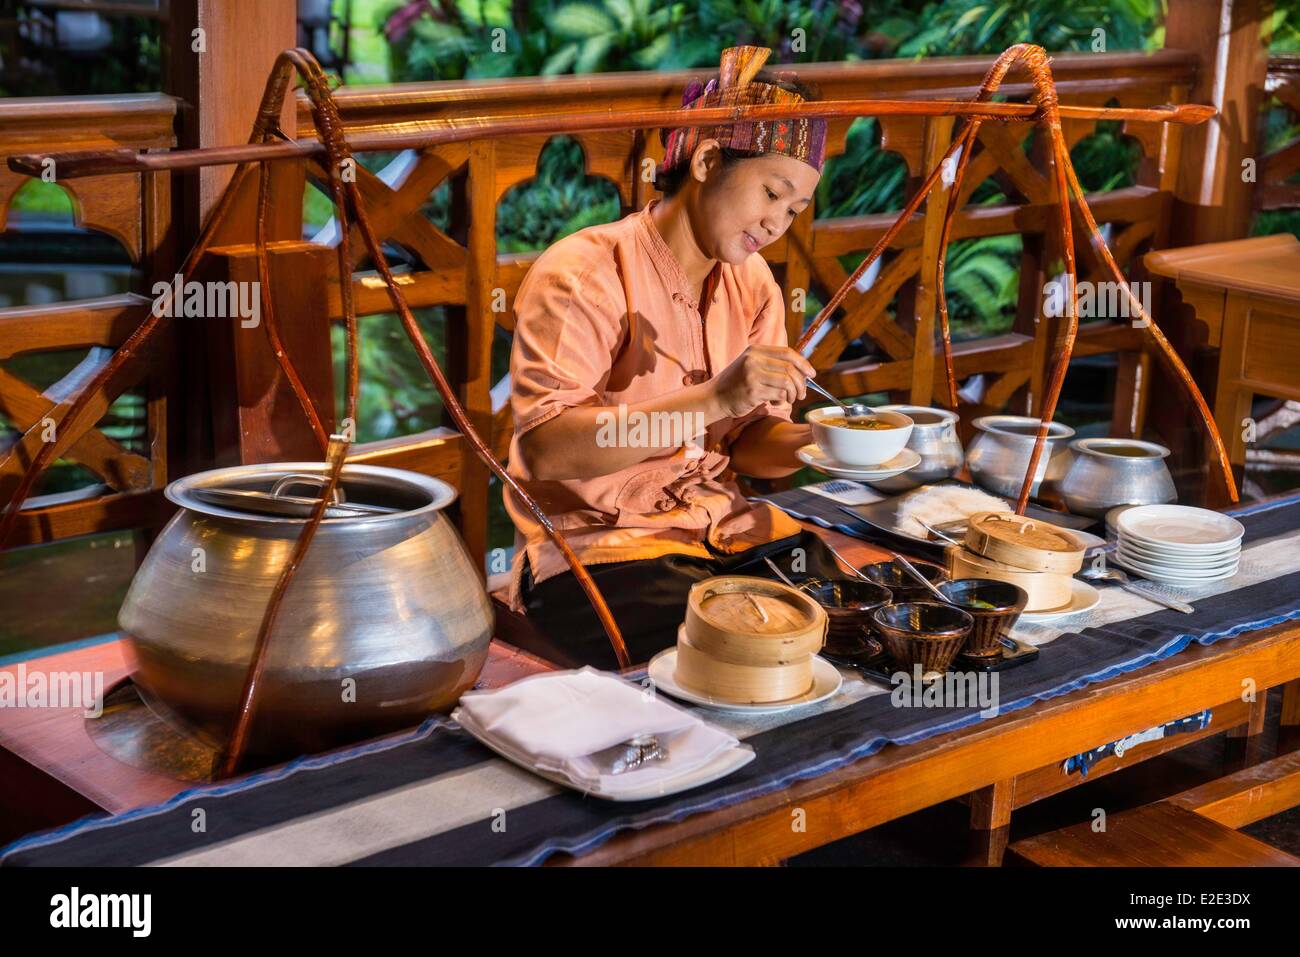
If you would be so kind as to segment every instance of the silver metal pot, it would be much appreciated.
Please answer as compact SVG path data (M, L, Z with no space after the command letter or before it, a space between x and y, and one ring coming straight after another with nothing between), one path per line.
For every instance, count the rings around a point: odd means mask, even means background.
M347 464L340 479L351 507L383 509L372 514L331 507L284 598L270 643L249 745L250 752L275 756L318 750L407 726L451 705L474 683L486 659L493 623L491 604L459 536L441 511L455 500L456 490L441 480L403 470ZM230 468L196 474L169 484L164 494L181 508L155 541L133 581L118 617L134 667L133 677L147 701L171 710L200 734L219 744L229 736L253 646L271 592L306 518L283 514L286 494L325 472L323 463L284 463ZM217 504L250 492L255 504L245 507ZM304 481L277 482L287 476L306 473Z
M1040 418L1014 415L992 415L977 418L972 424L979 432L968 449L966 463L972 477L978 484L998 495L1013 498L1019 495L1029 464L1036 435L1041 423ZM1044 482L1059 483L1067 473L1074 456L1066 443L1076 433L1069 426L1056 422L1051 422L1030 494L1038 495Z
M914 424L906 448L916 451L921 457L920 463L908 471L884 480L869 483L876 489L892 493L905 491L950 477L960 469L963 461L963 446L957 434L957 414L949 410L911 405L884 405L877 409L899 412L911 418Z
M1084 438L1071 442L1071 448L1077 453L1070 469L1061 484L1060 491L1070 512L1099 517L1117 505L1161 504L1175 501L1177 494L1171 474L1164 460L1170 453L1169 449L1156 443L1120 438Z

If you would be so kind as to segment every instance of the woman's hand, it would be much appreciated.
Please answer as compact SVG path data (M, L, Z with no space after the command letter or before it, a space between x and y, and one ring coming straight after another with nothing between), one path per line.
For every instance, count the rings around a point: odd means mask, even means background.
M816 369L794 349L785 346L751 345L720 373L707 383L725 415L735 418L743 416L765 402L795 402L806 395L806 377L815 377Z

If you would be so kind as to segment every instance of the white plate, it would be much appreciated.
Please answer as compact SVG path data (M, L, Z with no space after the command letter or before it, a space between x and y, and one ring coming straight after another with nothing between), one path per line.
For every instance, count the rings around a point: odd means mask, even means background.
M1237 565L1211 577L1195 577L1189 576L1182 571L1171 572L1167 571L1160 572L1148 571L1132 565L1124 559L1117 556L1113 560L1114 564L1150 581L1175 587L1195 587L1205 584L1225 580L1233 577L1238 571Z
M1175 548L1198 552L1212 552L1221 550L1241 540L1244 534L1244 527L1231 517L1206 509L1177 505L1147 505L1124 511L1115 519L1120 538L1129 537L1142 544Z
M1118 548L1119 553L1138 562L1167 568L1171 570L1185 568L1189 570L1202 570L1234 564L1240 559L1240 551L1236 550L1211 556L1197 556L1191 557L1167 553L1153 552L1135 545L1125 539L1120 541Z
M598 788L590 789L579 786L561 774L536 768L522 755L498 743L480 737L469 728L461 725L468 733L501 757L555 784L595 797L615 802L648 800L678 793L712 782L728 775L752 761L756 755L752 747L742 743L719 754L703 765L673 778L661 778L641 788L609 793ZM630 770L627 774L636 774Z
M842 676L835 666L819 656L813 656L813 687L803 695L780 702L761 704L747 704L724 701L701 695L680 686L675 679L677 651L674 647L658 653L649 663L648 675L655 687L677 699L708 708L736 714L776 714L826 700L838 691L842 683Z
M900 474L920 464L921 457L915 450L905 449L892 459L885 463L871 467L844 465L829 457L813 442L800 448L796 453L798 458L806 464L833 477L865 482L880 481Z
M1088 582L1077 579L1071 579L1071 600L1068 605L1058 609L1022 613L1019 620L1034 623L1040 623L1083 612L1089 610L1099 604L1100 592Z
M1235 574L1240 564L1235 561L1227 565L1206 569L1190 569L1155 565L1137 560L1121 552L1114 557L1115 563L1150 579L1176 585L1222 580Z

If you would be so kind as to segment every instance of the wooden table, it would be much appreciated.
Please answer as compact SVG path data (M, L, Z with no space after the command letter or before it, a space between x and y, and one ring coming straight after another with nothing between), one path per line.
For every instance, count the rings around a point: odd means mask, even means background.
M909 746L891 746L848 767L732 807L620 836L576 861L558 856L556 864L769 864L947 800L967 796L982 858L989 863L1000 862L1012 810L1079 784L1081 776L1061 771L1064 758L1207 708L1215 711L1211 727L1139 745L1092 767L1089 781L1232 727L1252 736L1263 730L1265 690L1300 678L1300 624L1200 646L1129 675ZM0 789L0 819L20 828L8 838L99 810L119 811L164 800L190 785L130 767L100 752L88 736L80 712L45 709L25 712L0 709L0 779L17 785ZM27 662L27 670L105 670L105 687L126 671L119 641ZM493 685L547 668L546 663L496 642L484 677ZM809 525L851 560L860 564L880 559L884 553L870 544ZM1282 721L1300 724L1300 711L1291 685ZM1258 701L1249 705L1240 698L1243 678L1254 679ZM803 808L806 830L792 829L792 810Z
M1146 254L1145 265L1154 274L1174 279L1182 296L1208 330L1208 346L1219 348L1219 368L1214 399L1214 416L1233 465L1244 465L1246 444L1254 440L1248 423L1254 394L1300 401L1300 377L1297 373L1297 358L1300 354L1300 243L1293 235L1285 234L1197 246L1162 250Z

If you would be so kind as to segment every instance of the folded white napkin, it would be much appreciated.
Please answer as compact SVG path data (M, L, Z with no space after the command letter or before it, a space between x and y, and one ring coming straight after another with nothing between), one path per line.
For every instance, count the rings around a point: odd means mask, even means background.
M465 693L452 717L472 733L537 769L562 774L579 788L615 794L661 781L666 785L672 779L697 769L739 742L732 735L671 704L646 689L611 674L588 668L534 675L498 689ZM669 756L618 774L609 774L591 756L642 734L654 734Z

